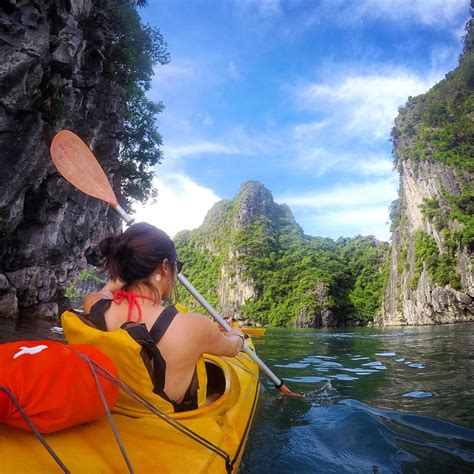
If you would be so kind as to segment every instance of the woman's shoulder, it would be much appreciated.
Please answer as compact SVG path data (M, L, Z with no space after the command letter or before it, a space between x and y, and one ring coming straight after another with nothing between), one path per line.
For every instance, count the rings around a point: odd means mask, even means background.
M206 333L213 332L219 329L217 327L210 319L210 318L202 314L190 312L179 312L177 316L181 325L186 326L188 332L192 332L194 336L199 337Z
M88 294L84 297L83 304L84 311L87 315L89 313L91 309L95 304L101 300L113 300L113 296L110 292L104 291L99 291L101 292L96 292Z

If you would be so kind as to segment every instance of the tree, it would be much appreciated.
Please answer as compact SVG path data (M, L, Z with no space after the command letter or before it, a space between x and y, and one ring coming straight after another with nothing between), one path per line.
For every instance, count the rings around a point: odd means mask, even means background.
M119 155L121 192L124 201L123 205L129 210L134 200L144 201L157 194L152 184L153 174L152 167L162 161L162 139L156 124L156 116L163 111L164 105L160 102L154 102L146 97L146 93L149 89L154 72L153 68L158 64L164 65L170 61L167 45L159 29L142 24L136 8L146 5L146 0L138 0L125 4L119 0L109 0L107 10L115 37L110 55L105 66L105 71L109 78L123 87L125 96L125 107L124 124Z

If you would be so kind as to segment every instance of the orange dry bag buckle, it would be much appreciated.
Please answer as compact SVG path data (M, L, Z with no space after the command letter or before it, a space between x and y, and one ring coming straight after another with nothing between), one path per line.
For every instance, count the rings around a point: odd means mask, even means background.
M0 344L0 422L21 429L33 431L27 417L40 433L54 432L80 424L96 420L106 413L107 409L104 405L100 391L103 393L107 407L111 408L116 402L118 395L118 388L101 376L97 381L86 358L99 364L113 374L117 374L114 364L105 354L90 345L78 345L68 346L56 341L22 341Z

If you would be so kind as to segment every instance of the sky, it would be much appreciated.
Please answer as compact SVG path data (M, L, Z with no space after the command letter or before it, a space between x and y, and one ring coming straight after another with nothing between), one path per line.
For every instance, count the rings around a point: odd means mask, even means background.
M408 97L426 92L457 65L469 11L469 0L148 0L148 5L139 11L143 22L159 28L167 43L171 59L169 64L157 67L148 97L164 103L165 111L157 117L158 128L163 137L164 161L155 168L158 196L155 202L136 206L136 221L145 220L164 230L173 237L179 230L198 228L209 208L220 199L232 199L246 180L258 180L272 192L276 203L287 203L306 234L333 238L372 235L381 240L389 241L388 206L398 195L399 177L393 166L390 132L399 107L404 105Z

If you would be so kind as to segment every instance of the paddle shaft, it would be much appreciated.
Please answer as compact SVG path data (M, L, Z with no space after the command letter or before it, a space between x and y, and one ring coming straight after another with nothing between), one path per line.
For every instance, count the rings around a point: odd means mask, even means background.
M133 224L134 220L131 216L129 216L123 208L119 205L117 205L114 209L126 223L129 226Z

